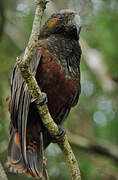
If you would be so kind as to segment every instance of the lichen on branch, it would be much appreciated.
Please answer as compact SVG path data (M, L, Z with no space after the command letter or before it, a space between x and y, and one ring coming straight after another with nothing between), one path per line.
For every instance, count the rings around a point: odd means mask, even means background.
M0 180L8 180L7 176L5 172L1 163L0 161Z

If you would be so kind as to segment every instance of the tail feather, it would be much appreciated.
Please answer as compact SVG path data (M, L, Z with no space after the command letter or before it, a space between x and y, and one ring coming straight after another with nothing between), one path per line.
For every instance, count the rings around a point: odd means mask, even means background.
M43 160L43 156L40 147L40 141L33 140L27 143L26 150L26 157L27 161L24 160L21 150L20 142L18 132L16 131L12 131L11 136L11 137L8 148L8 159L10 166L11 167L18 171L23 172L28 176L31 176L36 178L37 179L41 177L42 175Z

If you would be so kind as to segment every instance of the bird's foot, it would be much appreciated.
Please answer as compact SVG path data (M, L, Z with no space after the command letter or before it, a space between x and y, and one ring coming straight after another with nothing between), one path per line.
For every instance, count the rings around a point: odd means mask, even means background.
M48 100L47 95L46 93L42 92L42 96L41 100L38 100L38 98L33 99L32 97L31 102L32 103L34 103L35 101L36 105L44 106L43 105L47 104Z
M55 136L51 136L51 140L53 143L57 143L60 142L65 135L66 134L66 130L62 127L59 125L58 126L59 130L59 134L58 134Z

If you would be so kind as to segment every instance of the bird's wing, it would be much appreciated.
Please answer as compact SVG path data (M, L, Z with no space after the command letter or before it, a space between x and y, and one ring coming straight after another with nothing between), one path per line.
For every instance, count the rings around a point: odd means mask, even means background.
M31 101L31 95L26 84L24 79L22 77L19 71L17 66L15 66L12 74L11 83L11 94L10 109L11 121L12 125L12 129L13 131L17 131L19 136L20 144L21 148L21 152L24 160L26 161L26 137L27 123L29 108ZM30 66L31 66L31 71L33 74L35 76L37 68L39 64L41 57L41 52L37 50L32 58Z

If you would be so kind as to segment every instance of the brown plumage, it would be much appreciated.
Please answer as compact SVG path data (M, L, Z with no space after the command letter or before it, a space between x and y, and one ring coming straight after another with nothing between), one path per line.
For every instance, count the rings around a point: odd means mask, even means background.
M81 50L78 42L79 38L80 28L80 18L75 12L64 10L56 14L53 14L46 22L40 31L40 35L36 51L31 61L31 70L35 77L42 91L43 92L47 93L48 100L47 104L51 115L55 122L60 125L65 119L70 111L71 107L77 104L80 92L80 64ZM12 74L11 83L11 89L10 114L11 119L10 126L10 136L11 136L8 148L8 159L10 166L18 170L36 178L40 178L41 174L42 159L41 152L41 142L40 133L42 132L43 135L44 149L48 146L51 141L50 137L46 129L43 125L41 121L40 116L36 108L35 102L31 104L31 96L29 92L25 82L18 71L17 66L15 66Z

